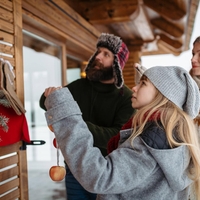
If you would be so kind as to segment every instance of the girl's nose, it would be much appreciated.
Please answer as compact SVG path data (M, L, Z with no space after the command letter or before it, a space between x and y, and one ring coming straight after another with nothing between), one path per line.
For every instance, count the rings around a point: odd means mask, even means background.
M136 92L137 90L137 86L134 86L132 89L133 92Z
M193 64L197 62L197 57L194 55L191 59L191 63Z

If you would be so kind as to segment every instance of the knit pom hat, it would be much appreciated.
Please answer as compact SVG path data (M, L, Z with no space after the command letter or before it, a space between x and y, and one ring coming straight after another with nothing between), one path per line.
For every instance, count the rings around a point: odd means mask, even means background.
M147 68L146 68L138 63L134 63L135 75L135 82L137 85L139 81L144 72Z
M111 51L114 55L113 68L113 74L115 82L115 86L118 88L120 88L123 86L124 82L122 71L128 59L129 55L129 51L127 47L124 42L120 39L121 38L113 35L114 34L102 33L100 37L98 39L96 46L97 50L99 47L103 47L106 48ZM85 69L86 73L91 67L91 65L95 58L98 52L98 49L91 57Z
M144 74L153 84L163 95L184 111L193 118L194 118L198 115L200 108L200 97L199 90L197 85L188 72L184 69L180 67L176 66L165 66L163 67L157 66L150 68L145 71Z

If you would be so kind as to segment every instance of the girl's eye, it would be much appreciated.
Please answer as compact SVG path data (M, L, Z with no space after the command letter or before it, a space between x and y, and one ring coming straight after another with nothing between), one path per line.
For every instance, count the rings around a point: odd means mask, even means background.
M138 85L142 86L144 83L144 81L140 80L138 83Z
M146 85L146 82L145 81L141 81L141 85Z

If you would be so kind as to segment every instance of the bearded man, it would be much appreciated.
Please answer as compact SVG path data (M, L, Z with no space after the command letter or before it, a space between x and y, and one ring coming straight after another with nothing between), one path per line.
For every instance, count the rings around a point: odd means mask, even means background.
M123 41L118 37L111 34L102 33L98 39L96 46L97 49L95 53L91 56L85 69L86 74L86 78L79 79L67 85L73 97L77 102L82 112L82 116L94 138L94 146L100 149L101 153L105 156L107 155L107 144L110 138L117 134L121 128L130 118L134 113L131 103L132 92L124 83L122 71L129 56L129 52L127 47ZM75 178L68 167L66 162L66 171L67 171L65 179L67 194L67 200L96 200L96 195L89 192L84 189ZM46 110L44 104L45 98L43 93L40 100L40 107ZM81 152L81 147L77 150Z

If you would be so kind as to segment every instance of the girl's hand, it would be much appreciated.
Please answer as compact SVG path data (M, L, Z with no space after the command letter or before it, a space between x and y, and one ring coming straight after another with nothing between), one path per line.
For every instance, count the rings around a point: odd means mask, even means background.
M50 87L45 89L44 96L46 97L49 96L53 91L63 88L61 86L59 87Z

